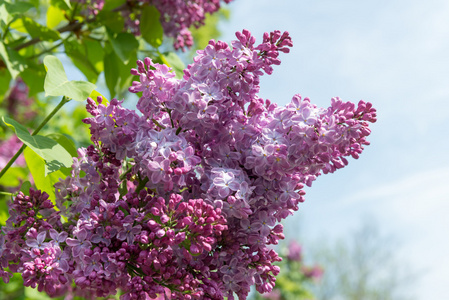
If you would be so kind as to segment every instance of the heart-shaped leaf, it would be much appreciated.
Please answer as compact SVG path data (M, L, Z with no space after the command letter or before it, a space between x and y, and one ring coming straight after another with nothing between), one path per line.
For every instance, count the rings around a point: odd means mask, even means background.
M45 169L45 176L64 167L71 167L73 160L72 155L62 146L52 139L48 137L37 135L32 136L24 126L12 119L7 117L2 117L4 123L15 131L18 138L46 162Z
M89 82L83 81L69 81L67 77L63 66L60 60L53 56L49 55L44 58L44 64L47 69L47 74L45 78L44 87L46 97L47 96L65 96L73 99L79 101L84 101L96 87L95 85Z

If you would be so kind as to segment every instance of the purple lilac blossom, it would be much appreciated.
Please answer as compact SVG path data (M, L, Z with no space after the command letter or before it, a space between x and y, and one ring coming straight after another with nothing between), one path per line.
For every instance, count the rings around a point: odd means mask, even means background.
M4 229L5 236L0 257L2 278L8 280L7 266L13 272L23 272L26 286L36 287L54 297L69 291L76 295L106 297L122 289L121 299L153 299L161 295L170 299L246 299L253 284L260 294L272 291L280 268L273 264L281 259L271 247L284 237L281 220L292 214L304 200L303 185L310 185L320 174L331 173L347 164L347 156L358 158L369 134L368 122L376 122L376 112L370 103L361 101L356 105L333 97L329 109L318 108L307 99L296 94L289 105L282 107L258 97L260 75L273 73L272 66L280 63L279 52L287 52L292 45L289 35L278 31L264 34L263 42L257 46L250 32L245 29L230 46L223 42L210 41L205 50L201 50L184 72L184 77L178 80L167 66L154 63L149 58L137 62L137 68L130 71L140 79L129 88L132 93L142 92L137 107L141 113L122 107L122 102L114 99L106 106L100 96L96 102L88 98L86 109L93 116L83 121L90 126L92 145L78 150L79 157L74 159L71 175L55 184L56 210L46 194L30 189L30 196L19 193L10 205L10 216ZM63 225L61 215L68 220Z
M207 14L212 14L218 11L223 3L229 3L233 0L193 0L189 1L179 0L126 0L126 2L116 8L122 15L125 20L125 29L135 35L140 35L140 27L141 13L145 6L153 6L160 12L160 22L163 28L165 36L173 38L173 45L175 49L185 50L185 48L190 48L193 44L193 38L189 29L193 26L197 28L203 26ZM72 0L83 5L83 13L92 19L104 8L105 0ZM218 55L215 59L220 57Z

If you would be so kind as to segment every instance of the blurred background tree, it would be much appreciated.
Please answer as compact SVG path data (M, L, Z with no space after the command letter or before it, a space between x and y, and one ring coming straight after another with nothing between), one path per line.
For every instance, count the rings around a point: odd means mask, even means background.
M398 246L394 239L381 235L375 222L367 221L357 230L333 242L324 243L320 241L317 245L311 246L310 259L324 266L325 270L321 279L316 285L310 287L317 299L322 300L410 300L414 298L407 294L407 289L417 278L402 260L396 250Z

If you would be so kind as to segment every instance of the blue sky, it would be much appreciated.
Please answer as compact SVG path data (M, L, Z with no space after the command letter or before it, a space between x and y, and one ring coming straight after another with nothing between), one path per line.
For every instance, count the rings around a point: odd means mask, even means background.
M264 77L261 82L261 96L282 105L286 104L295 93L310 97L312 102L322 107L328 107L331 97L338 96L347 101L356 102L361 99L372 102L378 111L378 122L372 126L371 145L367 147L359 160L351 160L349 166L333 174L320 177L307 192L306 201L295 216L286 223L286 232L300 232L301 237L308 241L340 237L359 227L363 219L369 217L375 219L383 233L394 236L400 246L398 253L402 260L421 275L420 280L410 287L417 300L440 299L449 295L449 243L447 236L449 229L449 157L449 135L447 129L449 106L449 2L444 0L419 1L415 0L366 1L344 0L309 0L253 1L235 0L230 6L231 20L222 25L222 40L228 42L235 39L234 32L247 28L260 40L263 32L277 29L290 32L294 45L290 53L281 55L282 65L275 68L273 75Z

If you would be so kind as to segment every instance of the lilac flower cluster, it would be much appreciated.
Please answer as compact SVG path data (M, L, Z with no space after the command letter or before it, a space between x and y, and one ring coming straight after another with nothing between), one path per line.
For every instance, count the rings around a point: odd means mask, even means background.
M24 274L25 285L35 287L55 296L68 290L72 282L76 283L75 294L107 296L121 289L126 293L120 299L147 299L162 295L174 299L246 299L252 285L261 293L272 291L279 268L272 263L282 260L270 246L284 238L281 221L298 209L298 204L304 200L303 185L309 185L322 173L332 172L347 165L346 156L358 158L369 134L368 122L374 122L377 114L371 104L360 101L357 105L334 98L329 109L320 109L297 94L285 108L258 97L260 75L273 73L273 65L280 65L279 52L288 53L292 43L288 34L277 31L264 34L263 42L257 46L251 33L244 30L231 45L213 41L195 57L179 81L167 66L154 63L149 58L137 62L137 68L130 71L141 78L128 89L134 93L142 93L137 105L140 112L124 108L115 98L106 106L100 96L96 101L88 99L87 110L93 116L83 121L90 125L93 146L78 150L79 157L74 160L71 176L56 184L56 210L44 194L34 191L28 196L20 194L14 199L1 248L2 276L7 279L6 267Z
M9 115L13 116L16 121L23 122L28 122L34 119L38 114L37 110L33 107L34 99L29 97L29 88L26 84L21 78L17 78L10 89L9 93L2 104L6 106L6 109Z
M125 26L127 30L136 35L140 35L140 23L142 6L147 5L151 5L157 8L160 13L160 21L166 36L174 39L174 44L175 49L181 49L190 48L193 44L193 38L189 29L193 26L197 28L203 26L207 13L212 14L218 11L221 6L221 2L229 3L233 0L193 0L189 1L179 0L127 0L125 4L118 8L125 19ZM73 0L85 5L87 14L95 16L102 10L105 2L104 0Z
M3 169L9 161L14 155L21 147L23 143L18 139L16 135L14 135L3 141L0 141L0 169ZM16 166L25 167L26 163L23 155L22 155L18 157L19 158L15 161L14 166Z

